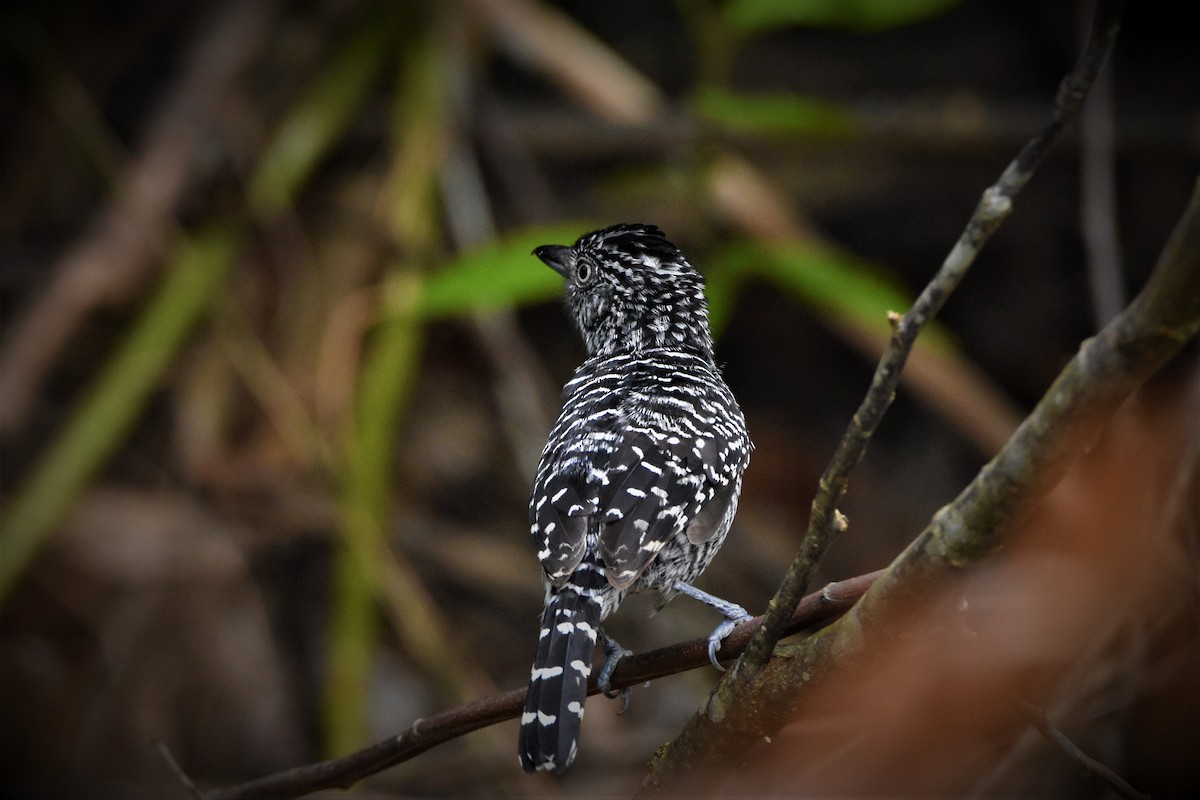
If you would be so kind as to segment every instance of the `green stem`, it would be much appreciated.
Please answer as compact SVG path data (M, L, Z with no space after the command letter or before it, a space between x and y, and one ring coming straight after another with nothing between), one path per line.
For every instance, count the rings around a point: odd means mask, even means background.
M209 310L224 283L237 252L238 236L225 229L215 228L179 241L169 259L164 279L125 340L84 399L13 498L0 523L0 604L73 506L80 494L124 439L166 371L172 365L190 330Z
M412 314L399 313L383 322L363 365L359 395L347 440L340 503L341 535L335 559L327 679L324 694L323 716L327 752L339 755L360 746L367 736L369 676L379 634L376 600L382 593L384 578L382 567L388 557L387 526L392 472L392 446L418 366L423 330ZM420 289L419 278L412 274L396 292L410 298L405 305L415 305Z

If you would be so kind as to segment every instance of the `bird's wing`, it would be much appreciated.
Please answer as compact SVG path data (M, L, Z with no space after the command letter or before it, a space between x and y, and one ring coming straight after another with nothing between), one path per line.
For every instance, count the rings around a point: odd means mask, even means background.
M599 492L597 512L600 516L600 553L611 583L618 588L627 588L645 570L671 538L686 531L691 543L703 542L717 533L734 489L734 481L723 480L722 453L727 450L727 443L718 437L692 436L682 432L663 435L632 427L619 441L609 468L609 481Z
M556 473L549 476L539 489L530 509L531 527L538 558L549 580L557 586L565 582L580 562L585 550L589 520L598 507L593 492L580 477L573 474Z

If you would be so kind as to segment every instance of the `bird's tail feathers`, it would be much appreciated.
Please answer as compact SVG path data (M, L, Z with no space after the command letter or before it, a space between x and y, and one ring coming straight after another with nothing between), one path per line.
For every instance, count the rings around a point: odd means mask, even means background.
M598 638L602 608L595 589L587 585L591 570L583 565L562 588L551 590L542 616L537 650L532 669L526 701L520 724L519 753L522 766L527 772L542 771L562 772L576 757L594 649ZM603 581L603 573L596 570L597 576Z

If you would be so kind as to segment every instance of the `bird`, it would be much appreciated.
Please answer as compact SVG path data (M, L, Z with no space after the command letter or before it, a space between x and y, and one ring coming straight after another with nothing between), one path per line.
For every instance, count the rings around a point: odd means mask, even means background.
M563 388L563 406L540 456L529 503L530 534L541 566L545 595L538 642L519 730L519 758L524 771L562 773L576 758L594 650L599 643L607 657L596 683L611 698L610 677L624 651L600 626L630 592L657 591L657 609L681 593L711 605L726 618L708 637L709 660L721 670L716 654L723 639L749 614L741 607L692 586L725 541L737 510L742 481L752 450L744 415L715 362L703 277L656 225L620 224L585 234L572 245L543 245L532 253L564 278L565 304L583 340L587 356Z

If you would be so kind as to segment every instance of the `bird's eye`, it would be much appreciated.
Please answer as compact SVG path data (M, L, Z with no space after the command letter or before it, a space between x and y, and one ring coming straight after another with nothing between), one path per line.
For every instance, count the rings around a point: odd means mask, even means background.
M595 271L593 266L588 260L580 259L577 263L575 273L576 282L581 285L589 283L593 277Z

